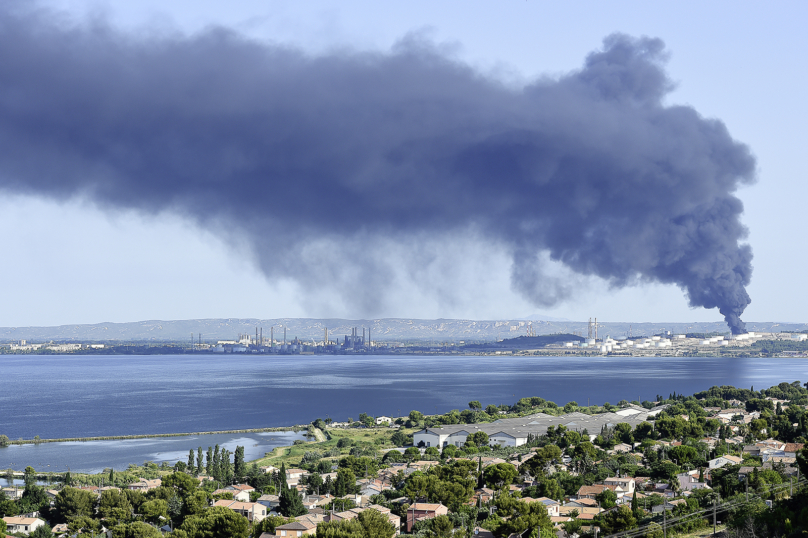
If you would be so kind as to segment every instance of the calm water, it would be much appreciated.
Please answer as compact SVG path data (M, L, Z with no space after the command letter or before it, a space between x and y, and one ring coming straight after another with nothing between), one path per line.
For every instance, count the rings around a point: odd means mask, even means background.
M105 468L126 469L130 463L141 464L146 461L157 463L168 462L172 465L177 461L187 462L188 450L202 446L204 450L217 444L234 453L237 446L245 446L245 460L258 459L277 446L289 446L297 439L303 439L305 432L297 433L289 431L243 434L216 434L192 436L104 441L49 443L37 445L15 445L0 449L0 469L12 468L16 470L22 470L29 465L42 472L71 470L77 472L100 472Z
M561 404L574 400L581 404L615 403L622 399L653 399L656 394L691 393L719 384L763 388L785 381L808 381L808 359L640 358L308 356L72 356L59 356L0 356L0 433L13 438L51 438L206 431L292 425L309 422L318 417L344 420L364 412L374 415L397 415L416 409L429 413L465 408L470 400L480 400L483 405L511 403L523 396L540 396ZM126 462L160 461L158 454L173 452L187 454L188 448L214 443L188 439L180 442L102 442L98 446L82 443L77 450L88 453L99 468L117 465L116 446L125 445ZM43 458L7 456L12 448L0 450L0 468L45 462ZM17 453L51 446L20 447Z

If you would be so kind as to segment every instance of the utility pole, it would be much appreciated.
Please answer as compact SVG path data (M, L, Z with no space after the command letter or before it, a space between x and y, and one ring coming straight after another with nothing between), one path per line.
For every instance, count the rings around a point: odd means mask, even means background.
M717 526L716 525L716 503L715 499L713 503L714 507L713 515L714 531L714 535L715 535L717 531L716 530Z
M666 529L666 516L667 510L665 505L667 504L667 500L663 501L663 538L667 538Z

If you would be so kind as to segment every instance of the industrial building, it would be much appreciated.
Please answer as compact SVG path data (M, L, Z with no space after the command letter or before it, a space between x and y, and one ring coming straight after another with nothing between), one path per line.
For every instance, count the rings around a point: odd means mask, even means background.
M491 423L452 425L425 428L413 434L414 446L435 447L443 447L451 444L459 447L464 446L467 436L480 431L488 434L491 445L510 446L520 446L526 444L529 436L539 436L547 433L548 427L562 425L568 429L583 434L585 430L591 441L605 428L613 428L620 423L629 423L633 428L645 421L653 421L653 417L667 406L659 406L650 410L632 405L619 411L592 415L577 412L556 416L539 413L524 417L498 420Z

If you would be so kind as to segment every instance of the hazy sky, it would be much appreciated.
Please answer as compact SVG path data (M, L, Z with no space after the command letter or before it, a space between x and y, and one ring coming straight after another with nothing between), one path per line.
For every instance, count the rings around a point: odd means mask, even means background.
M808 15L805 2L781 2L776 9L760 4L676 2L666 6L644 2L584 2L551 4L533 1L491 2L294 2L235 0L229 2L152 0L101 2L85 0L52 0L41 3L79 21L94 17L142 37L177 32L192 34L218 24L258 40L290 44L316 55L341 49L387 51L408 34L421 33L480 71L515 86L542 76L559 76L581 67L587 54L599 48L604 37L615 32L662 38L670 55L666 70L678 86L667 102L692 105L703 116L722 119L734 139L749 145L758 163L757 183L737 191L746 208L742 221L749 228L754 270L748 290L752 300L743 317L748 321L806 321L801 306L808 301L808 288L800 280L803 258L802 207L807 196L804 122L807 115L808 76L804 68L808 39L802 27ZM145 214L113 211L81 199L49 200L6 194L0 200L0 223L5 247L0 277L5 284L0 325L10 326L213 317L364 317L370 314L325 289L314 298L289 279L266 280L237 238L222 239L171 213ZM634 321L702 321L722 319L717 310L691 309L676 286L642 285L612 291L603 280L576 277L563 269L555 269L574 286L571 298L553 308L535 307L510 289L510 260L505 253L471 239L430 246L429 263L420 275L398 274L391 301L375 317L457 317L482 319L520 317L539 311L564 318Z

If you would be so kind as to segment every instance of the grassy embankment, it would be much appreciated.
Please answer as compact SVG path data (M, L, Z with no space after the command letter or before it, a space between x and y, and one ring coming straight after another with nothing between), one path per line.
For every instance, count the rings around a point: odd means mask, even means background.
M341 457L350 453L351 447L338 448L337 444L341 438L346 438L354 445L360 447L372 447L378 450L396 448L389 438L397 431L401 431L406 434L411 434L416 430L403 428L399 430L387 427L365 428L327 429L327 437L320 429L315 429L314 433L317 440L287 447L276 447L264 457L253 461L260 466L269 465L279 467L283 463L288 467L292 465L298 465L306 452L318 451L324 454L337 448L340 452L340 456L324 456L323 459L336 461Z

